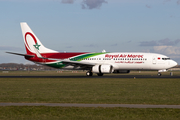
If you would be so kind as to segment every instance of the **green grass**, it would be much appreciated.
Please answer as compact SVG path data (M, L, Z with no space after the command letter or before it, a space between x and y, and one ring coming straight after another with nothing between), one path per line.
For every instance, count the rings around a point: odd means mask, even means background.
M35 79L27 78L0 78L0 102L14 102L23 103L28 102L35 103L33 102L42 103L92 103L133 104L165 104L180 105L180 79L137 79L107 78L85 78L77 79L73 78L69 79L63 78L39 78ZM51 119L56 120L99 120L120 120L118 119L127 120L180 120L180 109L152 109L118 108L92 108L70 107L65 107L25 106L10 106L8 107L0 107L0 120L22 120L26 119L31 120L47 120ZM12 71L8 73L0 73L0 75L85 75L85 73L75 73L73 74L69 72L63 73L56 73L55 71L47 72L16 72ZM130 74L138 75L139 74L156 75L157 72L144 72L142 73L134 72ZM179 76L179 71L174 74Z
M83 119L90 120L117 120L121 119L126 120L173 120L179 120L180 116L180 109L140 109L120 108L79 108L73 107L69 108L63 107L46 107L42 106L38 107L29 107L23 106L25 107L0 107L0 120L22 120L26 119L31 120L77 120L85 120Z
M22 103L20 102L54 103L94 103L117 104L165 104L180 105L180 79L130 79L112 78L114 79L108 78L85 78L77 79L73 78L69 79L63 78L39 78L35 79L27 78L0 78L0 102L17 102Z

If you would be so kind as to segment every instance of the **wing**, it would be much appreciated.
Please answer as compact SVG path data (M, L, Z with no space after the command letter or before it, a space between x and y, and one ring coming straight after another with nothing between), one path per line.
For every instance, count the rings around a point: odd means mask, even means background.
M97 64L94 63L92 63L86 62L78 61L64 60L51 58L47 58L43 57L42 56L36 48L34 48L35 51L38 58L47 59L52 60L56 60L60 61L64 64L68 66L69 65L83 67L91 67Z

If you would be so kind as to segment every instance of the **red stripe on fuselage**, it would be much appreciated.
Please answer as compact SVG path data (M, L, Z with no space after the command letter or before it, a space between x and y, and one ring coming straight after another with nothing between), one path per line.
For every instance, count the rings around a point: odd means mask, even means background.
M51 58L64 59L73 57L84 54L88 54L86 53L42 53L40 54L44 57Z
M41 53L42 57L47 58L64 59L69 58L77 56L84 54L87 54L88 52L84 53ZM51 60L39 58L36 56L34 57L25 57L26 59L34 62L54 62L57 60Z

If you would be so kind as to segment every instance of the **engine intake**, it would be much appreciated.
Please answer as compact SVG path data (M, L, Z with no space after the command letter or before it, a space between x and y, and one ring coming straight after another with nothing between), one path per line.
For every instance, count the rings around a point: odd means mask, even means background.
M92 72L95 73L112 73L114 70L112 65L96 65L92 67Z

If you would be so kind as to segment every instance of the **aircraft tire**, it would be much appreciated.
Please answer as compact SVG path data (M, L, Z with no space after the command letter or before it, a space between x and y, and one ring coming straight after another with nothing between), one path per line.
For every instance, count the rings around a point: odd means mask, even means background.
M86 72L86 76L92 76L94 74L92 72L88 71Z
M156 74L159 76L161 76L161 73Z

